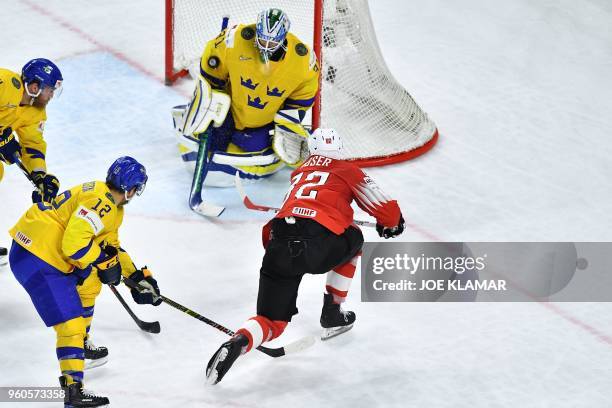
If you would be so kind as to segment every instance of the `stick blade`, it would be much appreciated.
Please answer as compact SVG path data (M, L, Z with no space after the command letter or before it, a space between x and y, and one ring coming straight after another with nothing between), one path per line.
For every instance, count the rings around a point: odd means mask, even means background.
M308 336L288 344L284 346L285 354L291 354L295 353L300 352L314 345L317 339L313 336Z
M260 205L253 203L246 194L238 171L235 174L235 185L238 192L242 200L245 207L252 210L265 211L263 212L272 211L278 211L278 209L276 208Z
M160 333L161 330L160 323L157 321L153 322L140 322L143 324L139 324L139 327L144 331L149 333L156 334Z
M211 217L216 217L220 216L225 209L225 207L214 205L216 204L209 203L199 200L190 200L190 208L195 212L201 215Z

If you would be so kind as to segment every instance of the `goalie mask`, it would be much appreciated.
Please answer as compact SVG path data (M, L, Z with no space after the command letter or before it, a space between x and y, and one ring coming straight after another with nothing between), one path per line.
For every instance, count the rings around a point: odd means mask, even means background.
M342 159L343 145L342 140L338 133L334 129L328 128L318 128L308 137L308 147L311 155L319 155L336 159Z
M286 49L285 41L290 28L290 22L286 14L280 9L271 8L263 11L258 15L256 26L256 31L255 42L257 47L264 62L268 62L272 54L280 48Z

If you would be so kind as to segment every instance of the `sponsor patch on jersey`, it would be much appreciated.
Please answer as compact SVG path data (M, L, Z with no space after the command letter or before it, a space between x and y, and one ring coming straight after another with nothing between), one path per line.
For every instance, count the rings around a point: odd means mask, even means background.
M19 90L21 88L21 84L19 80L17 78L13 77L11 79L13 84L15 88Z
M295 207L292 209L292 213L299 216L304 217L314 218L317 214L317 211L312 209L300 207Z
M101 220L98 214L94 211L86 208L82 206L78 206L76 213L76 216L84 220L91 226L93 230L96 235L100 233L104 229L104 225Z
M111 193L110 192L106 192L108 193L105 193L106 198L107 198L114 204L116 204L114 199Z
M365 176L363 180L364 181L366 186L371 189L374 190L378 190L379 188L379 187L376 183L371 177L367 176Z
M255 36L255 30L251 27L244 27L241 31L241 35L243 39L248 40L252 40Z
M87 183L83 183L82 187L82 191L84 192L91 191L93 190L95 186L95 182L85 182Z
M300 56L305 56L308 52L308 50L306 46L302 43L298 43L297 45L296 43L295 49L296 53Z
M219 65L220 61L218 57L214 56L211 56L208 60L208 66L211 68L216 69Z
M31 245L32 241L31 239L24 234L22 232L18 231L15 236L15 237L19 242L28 247Z

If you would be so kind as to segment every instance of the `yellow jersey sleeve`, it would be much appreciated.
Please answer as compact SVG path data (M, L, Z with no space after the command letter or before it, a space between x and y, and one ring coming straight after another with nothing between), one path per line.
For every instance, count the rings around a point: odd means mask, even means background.
M223 30L217 37L207 43L200 61L200 73L210 84L212 89L217 90L224 90L226 87L229 75L226 61L227 43L226 35L228 30Z
M47 145L43 138L44 124L47 119L45 109L29 106L23 106L18 109L19 118L14 125L18 125L12 129L17 133L22 148L21 155L23 163L30 172L35 171L41 171L46 173L47 169L46 164L46 153Z
M122 248L120 243L118 231L122 223L123 219L124 212L123 208L117 208L117 215L115 218L115 227L106 234L104 240L106 244L110 245L119 249L118 255L121 266L122 275L128 277L137 270L132 259L128 253Z
M301 82L292 92L285 101L283 109L294 109L307 110L313 105L319 86L319 67L316 55L313 50L309 49L306 45L298 42L294 47L298 55L304 54L303 66L295 73L301 74ZM308 61L308 66L305 65L305 61Z
M19 107L23 94L23 84L18 74L9 70L0 68L0 131L7 127L11 126L17 117L17 108Z
M100 196L93 194L80 202L70 217L66 226L62 239L61 249L65 257L69 258L71 263L80 268L84 268L97 260L101 256L102 252L100 246L102 239L105 235L110 238L116 233L115 224L116 226L117 207L104 196Z

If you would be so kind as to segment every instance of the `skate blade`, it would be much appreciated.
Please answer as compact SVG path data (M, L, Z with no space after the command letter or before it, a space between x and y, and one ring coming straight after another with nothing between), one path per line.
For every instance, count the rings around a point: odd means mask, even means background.
M91 369L105 365L108 361L108 357L109 356L94 360L87 360L86 358L85 363L84 370L88 370Z
M218 353L210 369L206 375L206 384L211 386L217 384L218 372L216 368L219 363L225 360L228 354L228 350L226 348L222 348Z
M352 329L353 325L352 323L351 325L345 326L340 326L329 328L324 328L322 332L321 339L323 341L328 340L339 335L344 333Z

